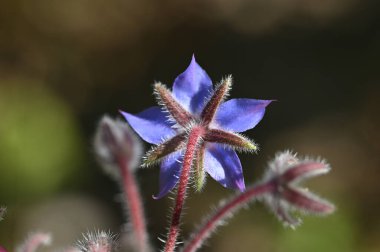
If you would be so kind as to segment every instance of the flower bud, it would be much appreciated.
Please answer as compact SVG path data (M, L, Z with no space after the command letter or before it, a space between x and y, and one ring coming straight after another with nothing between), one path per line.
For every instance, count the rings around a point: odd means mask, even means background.
M37 251L38 248L42 246L46 246L50 245L52 238L51 240L51 235L47 233L38 232L30 234L23 244L22 244L15 250L18 252L33 252Z
M0 207L0 221L3 220L4 216L6 212L6 208L4 207Z
M109 232L108 233L103 231L98 231L94 233L91 233L83 234L83 240L78 242L77 248L78 246L79 251L86 252L110 252L114 251L115 244L115 235L114 235Z
M121 162L126 162L127 167L130 169L135 169L137 168L142 151L142 145L130 128L125 122L117 119L115 120L107 116L103 116L98 126L94 141L94 146L97 157L102 166L106 171L116 178L120 177L120 172L117 168Z
M322 160L302 159L298 159L295 154L288 151L277 154L274 160L269 163L269 167L264 177L264 183L273 183L275 186L275 192L264 196L264 201L275 214L285 225L293 228L297 226L301 223L300 219L293 216L291 212L298 211L306 213L321 215L331 214L335 209L334 205L307 190L307 189L298 187L300 183L309 178L326 173L330 170L330 166Z

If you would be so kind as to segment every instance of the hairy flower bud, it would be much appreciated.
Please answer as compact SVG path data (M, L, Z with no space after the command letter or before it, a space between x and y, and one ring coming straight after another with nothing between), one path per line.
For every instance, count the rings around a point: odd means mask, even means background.
M95 151L99 161L105 170L113 176L117 178L120 177L120 171L116 168L120 162L126 162L127 167L133 170L137 168L142 151L142 145L130 128L126 123L118 119L114 120L108 116L103 116L98 126L95 137L94 142Z
M6 212L6 208L4 207L0 207L0 221L4 219L3 218ZM0 252L8 252L4 249L6 248L3 248L0 244Z
M77 246L80 252L110 252L114 251L115 244L115 235L114 235L109 232L102 231L98 231L94 233L91 233L83 234L83 240L79 241Z
M264 177L264 183L273 183L276 189L275 189L274 193L264 195L264 201L275 214L285 225L293 228L297 226L301 223L300 219L293 216L292 211L298 211L305 213L324 215L332 213L335 209L334 205L307 190L307 189L298 187L300 183L309 178L326 173L330 170L330 166L322 160L302 159L297 158L296 155L289 151L285 151L277 154L274 160L269 163L269 167Z
M6 212L6 208L4 207L0 207L0 221L3 220L4 216Z
M37 232L30 234L23 244L22 244L15 250L18 252L36 252L39 247L44 246L50 245L52 238L51 240L51 235L47 233Z

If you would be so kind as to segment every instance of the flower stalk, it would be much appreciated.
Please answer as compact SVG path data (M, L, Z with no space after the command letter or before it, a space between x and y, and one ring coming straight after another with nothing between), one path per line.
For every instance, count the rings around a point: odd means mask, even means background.
M120 167L122 179L122 185L125 199L124 202L126 202L131 224L132 224L132 229L134 233L136 240L136 246L139 251L143 252L148 251L148 239L146 227L146 222L144 216L144 209L142 205L142 201L140 193L137 185L135 176L128 167L128 163L123 157L119 157L119 161L118 162Z
M190 172L193 162L194 157L197 149L201 141L204 131L203 127L195 127L189 132L189 137L184 156L182 170L179 181L175 203L172 216L171 223L166 244L164 252L173 252L175 248L177 239L180 229L180 220L185 199L188 185Z
M138 251L145 252L150 250L148 239L144 210L141 197L134 173L138 166L141 150L141 144L137 139L127 124L119 120L113 120L105 115L99 124L97 133L95 137L95 149L98 158L103 167L120 185L123 192L126 214L129 218L131 225L131 229L126 235L132 234L132 239L127 239L133 243L132 246Z
M216 230L218 226L222 224L224 220L230 217L249 202L255 199L260 197L264 194L274 192L276 188L273 182L262 184L252 187L248 189L243 193L238 194L237 196L233 198L227 203L217 210L217 212L215 213L203 223L197 231L191 236L189 241L184 244L183 252L193 252L200 248L206 239Z

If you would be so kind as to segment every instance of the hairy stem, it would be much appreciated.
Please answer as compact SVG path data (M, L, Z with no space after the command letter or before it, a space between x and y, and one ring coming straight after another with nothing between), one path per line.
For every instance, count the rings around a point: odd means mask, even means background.
M206 239L210 237L211 233L227 218L229 217L238 210L242 208L246 203L250 202L258 197L262 196L264 194L273 192L276 188L276 185L272 182L267 182L267 183L251 187L244 192L239 194L231 199L231 200L222 206L209 218L207 218L197 231L191 236L190 240L186 243L184 247L183 252L193 252L200 248Z
M175 203L173 211L171 223L166 244L164 251L167 252L173 252L175 248L177 239L180 229L180 220L186 194L190 171L197 148L202 137L204 133L204 128L200 127L195 127L190 131L185 153L184 155L183 164L181 175L179 181Z
M146 223L144 215L144 210L142 206L142 202L141 197L136 181L135 177L133 173L128 166L128 161L123 158L119 158L118 162L120 167L122 178L122 187L124 194L126 207L129 214L129 217L132 225L132 229L134 233L138 250L144 252L149 250L148 241L148 237L146 229Z

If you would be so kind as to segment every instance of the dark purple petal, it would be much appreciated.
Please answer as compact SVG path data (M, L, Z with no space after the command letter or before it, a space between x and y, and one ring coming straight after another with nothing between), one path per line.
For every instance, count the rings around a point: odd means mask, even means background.
M170 137L176 134L175 130L171 128L171 124L167 121L166 114L158 107L151 107L135 115L130 114L126 112L120 111L120 112L125 118L133 129L136 131L139 136L147 142L154 144L159 144L165 139Z
M186 70L175 79L173 86L173 95L182 106L190 112L197 114L200 114L205 104L205 99L209 97L209 95L212 90L212 82L207 74L198 64L193 56L192 60L190 64Z
M265 112L265 107L271 103L271 100L242 99L231 99L221 104L217 112L215 119L217 123L221 128L226 129L237 132L242 132L250 129L256 126L260 121L263 117Z
M212 178L219 182L223 186L228 188L237 189L241 191L245 191L245 186L241 163L235 151L229 149L225 149L221 145L208 143L206 144L205 161L204 166L205 170L209 173Z
M0 252L8 252L4 249L6 248L3 248L1 245L0 248Z
M159 199L163 197L171 190L175 187L179 179L182 165L183 154L180 150L167 157L161 164L160 170L159 193L156 195L152 197L155 199Z

